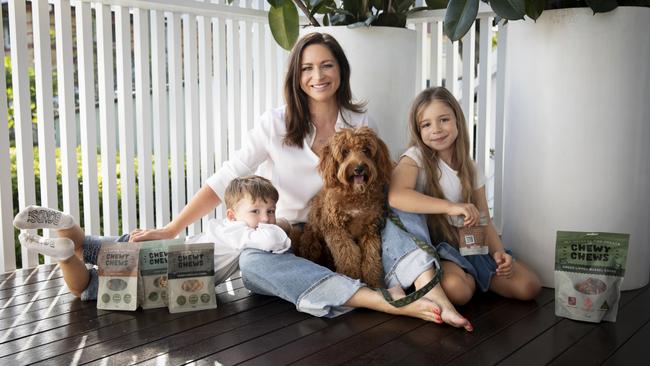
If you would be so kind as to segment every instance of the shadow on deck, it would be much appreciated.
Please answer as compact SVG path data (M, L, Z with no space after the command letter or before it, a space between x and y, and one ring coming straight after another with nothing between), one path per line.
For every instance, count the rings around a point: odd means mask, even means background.
M82 302L69 293L56 265L42 265L37 268L0 274L0 365L33 364L81 364L122 365L139 363L156 365L189 363L218 365L238 363L268 365L295 363L309 365L359 364L441 365L446 364L481 365L497 364L516 365L527 364L594 365L643 364L650 336L650 292L647 288L623 292L617 323L592 324L559 318L554 315L554 291L545 288L534 302L511 301L494 295L480 295L458 310L473 321L476 330L472 333L423 321L365 310L357 310L334 319L317 318L296 311L293 305L277 298L254 295L244 288L240 278L217 286L218 309L187 313L170 314L166 308L128 312L96 310L96 302Z

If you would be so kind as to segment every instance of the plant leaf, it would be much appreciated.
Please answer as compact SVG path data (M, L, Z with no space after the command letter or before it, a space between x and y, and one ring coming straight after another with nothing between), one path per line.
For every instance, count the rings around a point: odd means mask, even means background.
M532 19L535 20L539 18L545 8L546 2L546 0L526 0L525 5L526 3L526 15ZM615 1L617 0L613 0L611 1Z
M287 1L280 7L272 7L269 11L268 15L269 25L272 34L277 43L283 48L290 51L297 39L299 34L299 21L298 12L293 2Z
M595 15L595 13L612 11L614 9L618 6L617 0L585 0L586 2L593 11Z
M475 20L478 13L479 0L450 0L445 16L443 27L445 33L450 40L457 41L465 35Z
M319 14L325 14L329 13L332 9L336 7L336 3L332 0L311 0L310 2L311 8L310 15Z
M401 27L405 27L407 18L406 14L392 13L382 12L377 18L373 25L378 26Z
M267 0L267 4L268 2L273 8L282 7L284 4L285 0ZM230 4L234 1L232 0L228 0L228 3ZM292 1L287 1L290 2Z
M505 19L514 20L523 19L526 12L526 7L525 0L491 0L490 5L494 12L500 16Z
M427 7L430 9L446 9L449 3L449 0L426 0Z

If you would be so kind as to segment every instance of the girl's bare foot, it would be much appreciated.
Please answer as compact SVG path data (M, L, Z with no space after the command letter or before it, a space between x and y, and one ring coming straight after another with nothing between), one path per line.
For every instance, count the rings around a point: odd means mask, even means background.
M439 282L432 290L427 293L424 297L437 305L440 311L438 314L441 320L445 323L458 328L463 328L468 331L473 331L473 327L469 321L457 312L455 308L446 295ZM416 280L414 284L417 289L421 288L431 281L435 274L435 270L433 268L422 273Z
M436 323L440 324L444 322L441 317L441 310L439 306L434 302L430 302L430 306L432 307L431 311L433 315L432 319L424 319L427 320L431 320ZM398 285L387 290L391 295L394 300L400 299L406 296L404 290Z

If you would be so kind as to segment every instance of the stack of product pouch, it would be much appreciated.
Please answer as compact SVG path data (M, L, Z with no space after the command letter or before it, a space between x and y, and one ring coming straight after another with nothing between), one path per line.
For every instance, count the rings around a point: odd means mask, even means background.
M100 249L98 264L99 284L97 302L97 309L135 311L139 305L144 309L167 307L171 313L217 308L214 286L214 263L213 259L214 245L210 243L183 244L183 239L172 239L133 243L104 243Z

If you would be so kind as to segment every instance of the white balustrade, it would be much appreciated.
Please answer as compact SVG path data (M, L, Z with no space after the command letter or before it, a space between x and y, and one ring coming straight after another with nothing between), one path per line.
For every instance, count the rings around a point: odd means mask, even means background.
M13 108L14 128L0 130L0 240L0 272L16 269L14 211L36 203L70 212L89 234L117 235L139 227L163 226L176 216L205 180L239 147L261 112L282 103L284 75L288 53L276 45L268 29L265 0L248 0L229 5L222 1L164 0L10 0L7 14L10 32L0 32L0 44L5 34L10 34L11 85L6 85L4 63L0 69L0 124L7 126L8 102ZM502 117L493 87L494 64L492 44L492 13L482 6L479 15L478 74L476 78L474 32L465 36L461 60L458 42L448 43L442 32L443 10L414 13L408 20L410 28L417 30L418 44L416 72L418 89L444 83L461 101L476 148L477 165L489 175L494 167L489 155L491 148L501 157L502 137L492 113ZM36 142L33 137L29 68L35 72ZM11 189L9 151L16 155L18 189ZM37 266L38 256L22 250L21 267ZM184 235L198 233L211 215L191 225ZM34 146L39 146L39 177L35 171ZM61 174L62 190L57 190L57 174ZM13 88L13 100L7 99L7 88ZM78 181L77 163L83 167ZM216 218L224 215L221 209L216 211ZM41 181L38 191L35 186L37 177ZM19 198L15 208L11 196ZM78 163L77 147L82 152Z

